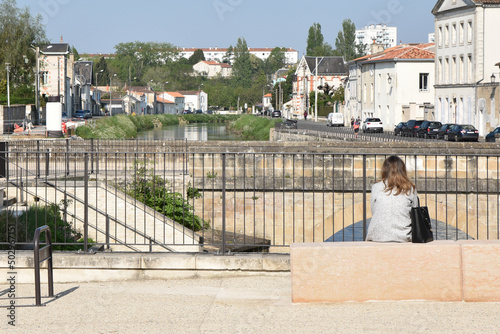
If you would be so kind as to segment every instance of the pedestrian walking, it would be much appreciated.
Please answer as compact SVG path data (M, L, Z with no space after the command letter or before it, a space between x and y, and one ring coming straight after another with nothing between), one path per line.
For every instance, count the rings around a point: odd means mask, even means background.
M353 116L351 118L351 128L353 128L355 120Z
M357 138L359 130L360 124L361 123L357 120L356 119L353 125L355 136L355 138Z
M308 114L307 111L304 111L304 120L308 120L307 119Z

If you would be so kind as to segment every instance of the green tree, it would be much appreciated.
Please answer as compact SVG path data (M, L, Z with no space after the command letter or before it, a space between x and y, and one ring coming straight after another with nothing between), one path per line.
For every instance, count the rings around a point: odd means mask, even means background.
M240 87L247 88L251 87L252 79L252 63L250 55L246 41L244 38L239 38L236 46L234 49L234 54L235 60L234 60L232 76L233 76L233 81L235 85Z
M109 84L109 72L106 59L102 57L95 63L94 68L94 76L93 80L95 81L95 74L97 73L97 85L100 86L105 86ZM95 82L93 83L96 84Z
M272 74L276 72L278 69L284 68L286 59L285 55L286 49L277 47L271 51L270 55L265 61L265 73L268 74Z
M234 53L232 45L230 45L225 54L223 58L223 63L231 64L232 62L232 58L234 55Z
M359 44L356 44L355 39L356 38L355 34L356 28L354 23L349 19L345 19L342 24L343 30L339 32L335 42L336 50L338 54L344 57L345 61L349 61L356 58L360 57L364 55L363 49L363 45Z
M15 0L3 0L0 4L0 65L0 80L6 78L6 74L5 63L10 63L10 83L11 95L23 97L34 97L34 88L36 61L36 55L33 48L47 43L45 32L42 22L41 16L33 17L27 7L22 9L18 8ZM30 96L19 96L27 94ZM22 93L19 95L16 92Z
M205 59L204 53L201 49L197 49L189 59L189 63L192 65L194 65L201 61L204 61Z
M330 56L334 55L333 49L330 44L324 42L324 37L321 30L321 25L318 23L314 23L309 29L306 52L307 56L313 56L311 57L322 56Z

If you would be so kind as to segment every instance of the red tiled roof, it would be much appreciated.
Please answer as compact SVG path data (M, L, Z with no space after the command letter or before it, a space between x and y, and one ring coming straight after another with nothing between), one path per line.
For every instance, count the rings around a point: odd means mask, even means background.
M169 95L175 98L178 97L182 98L183 97L185 96L183 95L178 92L165 92Z
M264 96L265 97L272 97L272 94L269 93Z
M160 98L162 97L157 97L157 101L161 103L172 104L173 104L175 103L166 99Z
M424 43L422 44L406 44L397 46L386 50L380 53L373 55L366 60L369 61L381 61L385 60L408 59L435 59L435 53L427 49L435 45L432 43Z

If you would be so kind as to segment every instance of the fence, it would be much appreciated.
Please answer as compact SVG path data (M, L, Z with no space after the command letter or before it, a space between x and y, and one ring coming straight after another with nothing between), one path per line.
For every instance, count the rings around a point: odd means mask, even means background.
M18 247L29 247L32 229L46 224L51 226L54 246L87 250L92 246L121 251L210 252L245 251L287 252L290 244L296 242L363 241L370 218L370 188L379 178L381 166L387 155L379 154L237 153L217 153L137 151L124 152L99 150L87 151L82 149L57 151L54 147L48 151L13 150L21 144L11 143L8 150L0 153L0 159L6 162L4 178L0 182L6 195L4 209L0 218L0 246L6 246L8 226L15 225ZM429 206L436 239L499 239L500 213L500 155L400 155L405 161L412 180L416 183L422 205Z

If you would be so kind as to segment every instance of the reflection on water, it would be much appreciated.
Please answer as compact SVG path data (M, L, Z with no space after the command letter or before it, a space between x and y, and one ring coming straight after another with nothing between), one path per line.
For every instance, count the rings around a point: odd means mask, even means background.
M178 125L164 126L163 128L146 131L138 133L138 139L164 140L165 139L186 139L190 141L200 141L223 140L240 140L237 136L230 133L226 130L226 124L208 123L201 124L194 124Z

